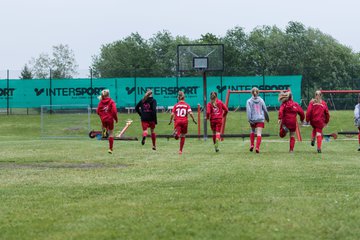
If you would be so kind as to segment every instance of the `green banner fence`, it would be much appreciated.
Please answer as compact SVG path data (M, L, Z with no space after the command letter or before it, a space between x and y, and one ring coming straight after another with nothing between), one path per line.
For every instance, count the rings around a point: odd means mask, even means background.
M186 100L194 109L198 104L202 105L203 101L203 84L202 77L172 77L170 78L127 78L95 79L40 79L22 80L20 79L0 80L0 109L25 108L38 108L42 105L58 105L81 104L87 104L95 108L99 102L98 97L102 89L109 89L111 96L117 104L117 108L133 108L142 98L147 89L151 88L159 106L166 108L175 104L177 101L176 97L179 90L184 91L186 96ZM302 76L275 76L229 77L223 76L207 78L207 90L208 96L212 90L217 92L219 99L225 101L227 90L250 90L254 87L266 90L285 90L290 88L293 93L294 100L300 103L301 99L301 86ZM247 100L251 94L240 94L231 97L229 105L231 108L238 107L244 107ZM273 107L279 107L278 94L269 93L262 95L267 105Z

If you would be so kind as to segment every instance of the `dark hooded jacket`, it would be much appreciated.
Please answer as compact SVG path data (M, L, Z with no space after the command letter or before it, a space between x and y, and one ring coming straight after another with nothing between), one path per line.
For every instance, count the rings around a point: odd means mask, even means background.
M157 115L156 110L157 104L156 100L152 97L148 97L145 101L143 99L139 101L135 108L136 112L138 113L141 118L141 121L151 122L155 122L156 125L157 123Z

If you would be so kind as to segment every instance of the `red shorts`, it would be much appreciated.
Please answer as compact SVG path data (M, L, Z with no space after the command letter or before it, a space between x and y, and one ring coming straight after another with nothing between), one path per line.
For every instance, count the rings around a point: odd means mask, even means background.
M313 126L313 131L314 129L316 133L318 133L322 134L322 128L314 128Z
M283 123L283 125L291 132L295 132L296 130L296 120L294 121Z
M326 124L323 122L311 122L310 120L310 124L313 128L314 129L321 129L322 130L325 126Z
M156 126L155 122L151 121L152 122L143 121L141 122L143 131L145 131L149 128L151 129L155 129L155 124Z
M250 125L252 129L257 128L264 128L265 125L264 122L256 122L258 123L250 124Z
M175 128L178 134L187 134L188 128L188 122L183 122L179 121L181 122L175 122Z
M114 128L114 121L112 120L106 120L102 121L102 125L104 129L105 128L108 130L113 130Z
M221 131L222 123L222 119L216 119L214 120L210 120L210 124L211 128L212 131L219 132Z

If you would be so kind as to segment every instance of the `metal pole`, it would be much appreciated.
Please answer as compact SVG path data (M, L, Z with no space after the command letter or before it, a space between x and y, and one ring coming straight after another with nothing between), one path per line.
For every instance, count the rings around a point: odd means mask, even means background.
M265 71L263 67L263 75L262 73L263 77L262 75L263 79L263 90L265 90ZM263 93L263 99L266 103L265 94L265 93Z
M90 69L90 82L91 90L93 87L93 71L91 67ZM92 111L93 105L93 97L91 94L90 99L90 107Z
M10 111L9 106L9 95L8 93L7 96L7 114L8 116L10 114L9 109ZM7 94L9 91L9 70L7 70L7 92L6 90Z
M136 89L137 85L136 87L136 82L137 78L136 80L136 75L135 73L134 81L134 85L135 89L134 94L134 106L138 105L137 104L137 102L136 99L137 101L136 96L137 92Z
M50 114L52 114L52 71L50 68L49 73L49 92L50 108Z
M208 139L207 138L207 121L206 117L207 95L207 91L206 76L206 72L204 69L203 74L203 99L204 97L203 106L203 115L204 135L204 140Z

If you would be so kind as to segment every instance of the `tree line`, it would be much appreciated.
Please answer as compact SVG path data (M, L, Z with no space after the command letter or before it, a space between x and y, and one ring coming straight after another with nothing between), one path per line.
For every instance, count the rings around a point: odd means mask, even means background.
M331 36L311 27L306 27L302 23L290 21L283 31L276 26L261 26L255 28L247 34L242 27L237 26L226 31L225 36L217 36L211 33L202 34L200 39L192 40L185 36L174 36L168 31L164 30L155 34L149 39L145 39L138 33L133 33L123 39L102 45L100 50L100 54L93 57L91 66L94 77L102 78L125 77L166 77L179 76L176 70L177 58L177 44L224 44L225 51L224 60L225 69L221 74L225 76L243 76L296 75L303 75L303 97L317 89L352 89L360 87L353 84L359 84L360 74L360 53L354 52L351 48L340 43ZM67 45L54 46L53 58L41 55L32 61L30 66L25 65L21 76L31 73L31 77L46 78L50 68L53 69L53 78L72 78L77 66L73 53Z

